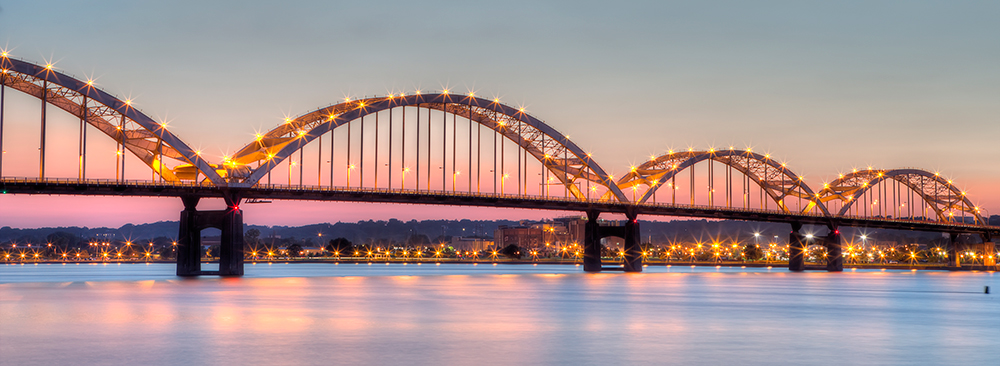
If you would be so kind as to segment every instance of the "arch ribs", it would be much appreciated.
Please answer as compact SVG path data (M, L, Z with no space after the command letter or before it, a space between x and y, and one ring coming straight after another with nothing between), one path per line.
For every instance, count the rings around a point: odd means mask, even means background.
M186 178L177 174L176 166L172 168L163 163L163 158L170 158L197 167L208 179L217 184L223 181L210 165L182 141L166 129L165 124L158 123L132 106L130 101L123 101L95 87L91 81L84 82L54 70L49 66L43 66L20 60L5 57L0 59L2 74L0 80L4 85L40 99L44 98L46 102L84 121L119 143L166 181L178 181Z
M473 120L483 126L496 131L541 162L577 200L586 200L586 195L578 185L581 181L588 181L608 188L612 195L623 202L627 200L605 171L588 155L565 136L543 122L518 109L496 102L474 97L457 96L446 94L417 94L413 95L369 98L341 103L314 111L292 119L264 134L259 135L225 163L230 176L245 185L255 185L269 170L316 138L355 119L392 108L410 106L442 111ZM249 168L256 163L257 168Z
M632 168L630 172L618 180L619 187L623 189L644 185L648 187L639 202L644 203L650 200L661 186L667 185L681 172L703 161L714 161L731 167L749 178L764 190L783 212L792 212L785 200L789 198L798 198L809 202L802 210L803 214L818 206L824 215L830 215L825 206L817 200L817 196L801 177L790 170L784 164L776 162L767 155L762 155L749 151L729 149L723 150L673 152L653 158L637 167Z
M848 215L856 203L868 192L878 184L893 180L900 183L914 192L933 210L938 220L951 222L955 211L968 213L978 222L984 222L978 208L968 198L963 191L959 189L949 180L943 178L938 174L918 169L907 168L905 169L876 169L856 170L849 174L842 175L832 182L825 185L823 190L819 193L821 202L840 201L842 205L838 215Z

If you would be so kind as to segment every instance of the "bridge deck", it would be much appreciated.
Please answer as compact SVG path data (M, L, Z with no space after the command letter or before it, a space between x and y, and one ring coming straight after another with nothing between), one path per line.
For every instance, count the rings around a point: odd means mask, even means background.
M773 210L751 209L714 206L700 206L654 203L633 204L610 201L583 201L558 197L525 196L505 194L428 191L419 192L389 189L269 185L258 185L251 187L221 187L208 184L182 184L141 181L86 180L64 179L3 178L0 182L0 192L10 194L87 195L168 197L194 196L201 197L221 197L228 191L239 190L244 199L262 199L423 204L577 211L597 210L601 212L618 213L633 211L640 215L689 217L807 224L941 232L983 234L1000 237L1000 227L965 223L876 217L842 216L826 216L820 213L812 214L792 213Z

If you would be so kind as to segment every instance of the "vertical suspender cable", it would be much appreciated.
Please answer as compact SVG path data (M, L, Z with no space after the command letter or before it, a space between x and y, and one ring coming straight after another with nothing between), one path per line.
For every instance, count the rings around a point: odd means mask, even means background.
M419 104L417 104L415 109L416 111L416 125L415 148L416 161L415 172L415 188L418 192L419 190L420 175L419 177L420 169L420 115Z
M427 173L426 177L427 181L427 190L431 190L432 152L431 140L432 136L432 118L431 114L432 110L429 105L427 109L428 114L427 121L427 165Z
M39 179L44 180L45 176L44 172L45 170L44 163L45 165L46 119L47 95L48 93L47 80L43 81L41 108L41 126L39 152L40 150L39 171Z
M5 106L5 91L6 87L4 83L2 83L6 81L6 72L0 75L2 79L0 83L0 177L4 176L3 175L3 138Z
M87 98L85 95L82 100L81 109L78 143L78 181L83 181L83 161L84 143L85 123L87 112Z
M391 190L392 182L392 172L393 168L392 164L393 160L392 158L393 127L393 111L391 106L392 100L390 99L389 117L388 128L389 128L387 145L388 147L388 169L387 184L387 188Z
M337 144L337 126L330 126L330 189L333 189L334 184L333 181L334 175L333 171L337 169L333 168L338 165L334 159L336 157L335 153ZM330 120L330 123L333 124L335 120Z
M358 187L363 188L365 183L364 178L364 166L365 168L364 160L365 154L364 145L365 141L364 137L365 127L364 119L365 115L363 111L360 120L360 128L359 151L359 162L358 166L359 174L359 180Z

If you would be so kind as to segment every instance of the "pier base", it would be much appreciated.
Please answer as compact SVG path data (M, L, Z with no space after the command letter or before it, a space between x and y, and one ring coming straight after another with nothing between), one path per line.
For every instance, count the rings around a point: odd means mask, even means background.
M243 214L238 205L239 201L238 196L230 195L226 198L227 210L203 211L198 211L196 207L200 199L199 197L181 197L185 208L181 213L177 246L177 265L176 272L178 276L218 275L225 276L242 276L244 272L244 257ZM202 251L201 246L201 231L208 228L215 228L222 231L220 240L219 271L202 271L201 266Z
M805 270L804 255L804 243L803 236L800 232L803 224L797 223L792 223L792 230L789 236L789 270L798 272Z
M584 237L584 251L583 264L585 272L600 272L604 270L612 270L630 272L642 272L642 251L640 243L640 232L635 213L627 213L628 220L624 226L599 226L598 221L599 211L587 211L588 220L585 226ZM603 267L602 260L601 239L606 237L620 237L624 239L624 263L622 267Z
M597 223L600 212L596 211L587 211L588 220L585 225L583 263L584 271L589 272L598 272L602 271L600 240L598 221Z
M642 251L641 247L639 225L637 219L637 215L633 213L628 213L624 229L624 250L625 252L623 268L625 272L642 272Z
M835 229L828 234L826 239L827 257L827 270L830 272L839 272L843 271L842 241L839 229Z
M960 252L958 240L958 234L952 233L950 235L950 239L947 250L948 250L948 266L955 268L961 268Z
M996 266L997 256L996 242L986 242L983 244L984 260L984 265L988 267Z

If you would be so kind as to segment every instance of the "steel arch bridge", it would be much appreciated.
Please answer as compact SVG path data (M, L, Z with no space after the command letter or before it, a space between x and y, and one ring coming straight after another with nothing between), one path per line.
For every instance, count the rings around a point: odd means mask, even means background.
M922 169L867 169L843 175L816 191L782 162L747 149L670 151L631 168L618 180L566 135L519 108L474 96L446 92L403 94L348 100L292 118L255 138L231 156L212 163L156 121L135 108L131 100L118 98L96 87L92 80L79 80L56 70L51 64L41 65L8 57L5 51L0 58L0 149L4 140L4 94L7 87L42 100L38 177L7 177L0 154L0 180L4 193L161 196L182 196L186 207L181 220L181 242L194 249L201 228L215 227L229 233L234 243L242 243L242 212L239 205L244 199L289 199L437 204L586 211L589 217L586 270L601 270L592 257L602 230L594 222L601 212L624 213L628 218L624 231L628 253L625 270L640 271L637 215L661 215L782 222L793 224L792 243L804 243L797 233L802 224L826 225L836 237L839 225L978 234L988 243L1000 230L984 221L981 209L950 180ZM77 175L55 178L46 169L46 105L54 105L80 121ZM87 174L87 130L92 128L116 143L114 179L94 179ZM125 179L125 163L130 157L143 163L155 176L150 180ZM233 244L219 274L242 274L242 251ZM199 257L193 252L178 257L178 274L201 274ZM228 209L217 212L196 210L199 197L225 197ZM305 185L305 151L316 147L316 184ZM287 184L272 184L271 174L287 168ZM665 185L669 200L656 198ZM298 166L298 183L293 185L292 172ZM688 201L679 204L677 194L687 195ZM463 181L459 181L462 166L467 168ZM839 249L839 238L828 240ZM843 267L834 262L831 271Z

